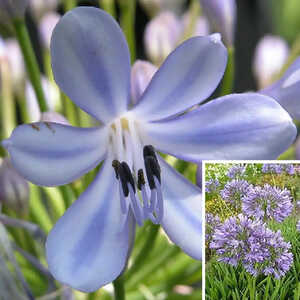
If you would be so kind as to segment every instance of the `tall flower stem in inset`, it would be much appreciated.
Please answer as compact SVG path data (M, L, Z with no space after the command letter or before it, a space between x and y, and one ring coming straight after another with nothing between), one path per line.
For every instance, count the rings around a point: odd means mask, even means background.
M223 79L221 87L220 97L231 93L233 88L234 80L235 61L234 54L234 48L233 46L228 48L228 61L227 65Z
M15 19L13 23L15 28L16 36L20 45L23 55L27 71L38 101L41 112L47 111L47 106L44 93L42 88L40 72L36 58L32 46L28 32L25 24L24 19Z

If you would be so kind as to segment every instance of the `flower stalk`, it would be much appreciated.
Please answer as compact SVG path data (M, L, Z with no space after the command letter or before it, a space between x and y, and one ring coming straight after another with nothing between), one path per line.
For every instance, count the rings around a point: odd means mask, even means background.
M125 294L124 283L123 276L121 275L113 281L113 282L115 297L116 300L125 300Z
M46 102L44 93L42 88L41 79L40 73L37 61L32 46L27 28L25 23L23 19L15 19L13 23L15 28L16 36L23 54L24 59L27 71L38 101L41 112L45 112L48 108Z
M116 18L116 14L115 1L113 0L99 0L99 6L102 8L112 16L115 18Z
M227 65L223 79L221 87L220 97L231 93L233 89L234 80L235 62L234 51L234 47L232 46L228 48L228 61Z

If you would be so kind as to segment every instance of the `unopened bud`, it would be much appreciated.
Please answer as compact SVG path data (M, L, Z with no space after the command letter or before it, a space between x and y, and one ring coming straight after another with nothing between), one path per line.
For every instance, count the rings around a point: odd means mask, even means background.
M144 91L150 82L154 74L157 70L156 66L146 61L138 60L137 60L132 67L131 72L131 94L132 104L136 104L139 100Z
M236 4L235 0L200 0L200 3L206 17L207 17L211 27L215 31L221 33L224 43L229 47L233 46L234 41L234 37L236 17Z
M50 44L52 33L54 28L58 22L60 18L60 16L59 14L52 12L50 12L45 15L42 18L39 25L39 29L42 42L45 48L50 49Z
M11 164L8 158L4 158L0 164L0 201L5 205L15 211L19 213L26 214L28 210L29 200L29 185L27 181L20 175L16 171Z
M280 37L277 36L265 35L258 43L255 51L254 58L253 70L257 80L260 89L266 87L272 83L274 78L279 72L285 63L289 53L289 48L286 42Z

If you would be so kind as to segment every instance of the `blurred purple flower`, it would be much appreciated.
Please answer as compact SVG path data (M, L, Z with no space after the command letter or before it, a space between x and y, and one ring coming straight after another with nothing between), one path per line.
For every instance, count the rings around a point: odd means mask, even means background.
M246 180L241 180L235 179L225 184L224 188L220 193L221 196L223 200L231 204L235 209L239 210L241 207L242 202L241 201L242 197L245 196L252 187Z
M60 18L60 16L58 13L52 12L48 12L50 13L45 14L41 19L38 27L42 43L43 43L43 45L46 49L50 49L50 45L51 37L53 30L58 22Z
M296 135L296 129L289 116L275 100L259 94L236 94L223 97L210 102L191 111L189 109L209 97L221 80L226 66L227 52L218 35L190 38L171 53L154 76L136 105L130 103L130 56L124 35L116 22L110 15L99 9L88 7L77 7L63 16L53 31L50 48L54 78L64 93L81 108L102 123L101 127L79 128L48 122L19 125L9 138L1 143L9 151L13 165L22 176L38 185L53 186L67 184L91 170L103 161L100 172L88 188L58 221L48 236L46 247L48 265L55 278L77 289L85 291L93 291L115 279L125 268L134 236L135 221L140 225L148 218L155 223L160 223L172 241L182 248L185 253L197 259L201 259L201 191L168 165L155 151L151 144L159 151L190 161L199 162L204 158L229 158L242 159L275 158L289 147Z
M210 23L211 28L215 30L216 32L220 32L224 41L225 45L232 48L234 41L235 26L236 18L236 4L235 0L200 0L201 7L202 7L205 15Z
M274 76L278 74L282 68L288 57L289 53L289 49L288 45L281 37L269 35L266 35L259 41L256 47L254 57L253 67L255 76L256 76L260 89L265 88L273 82Z
M210 249L215 249L218 256L218 261L220 261L235 266L241 263L249 273L255 276L261 274L268 275L272 275L276 278L279 278L285 274L290 268L293 262L293 255L289 250L291 247L290 243L286 243L281 236L280 231L274 232L269 229L258 220L254 221L247 217L241 214L236 217L231 217L216 229L210 244Z
M233 178L242 177L240 176L244 175L245 171L246 171L246 167L242 165L232 165L234 166L230 167L226 175L230 178L235 179Z
M258 186L250 188L247 193L242 199L242 209L244 213L248 216L252 216L258 219L265 221L268 219L273 219L277 221L277 222L281 222L287 217L291 214L293 207L291 194L289 190L285 189L282 190L277 187L274 187L266 184L262 187Z

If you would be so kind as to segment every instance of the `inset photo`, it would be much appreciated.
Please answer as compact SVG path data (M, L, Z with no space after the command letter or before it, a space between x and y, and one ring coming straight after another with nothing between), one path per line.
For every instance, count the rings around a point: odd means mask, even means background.
M203 165L205 181L205 289L205 300L226 299L300 299L300 164L294 163L282 163L278 161L262 163L246 162L205 162Z

